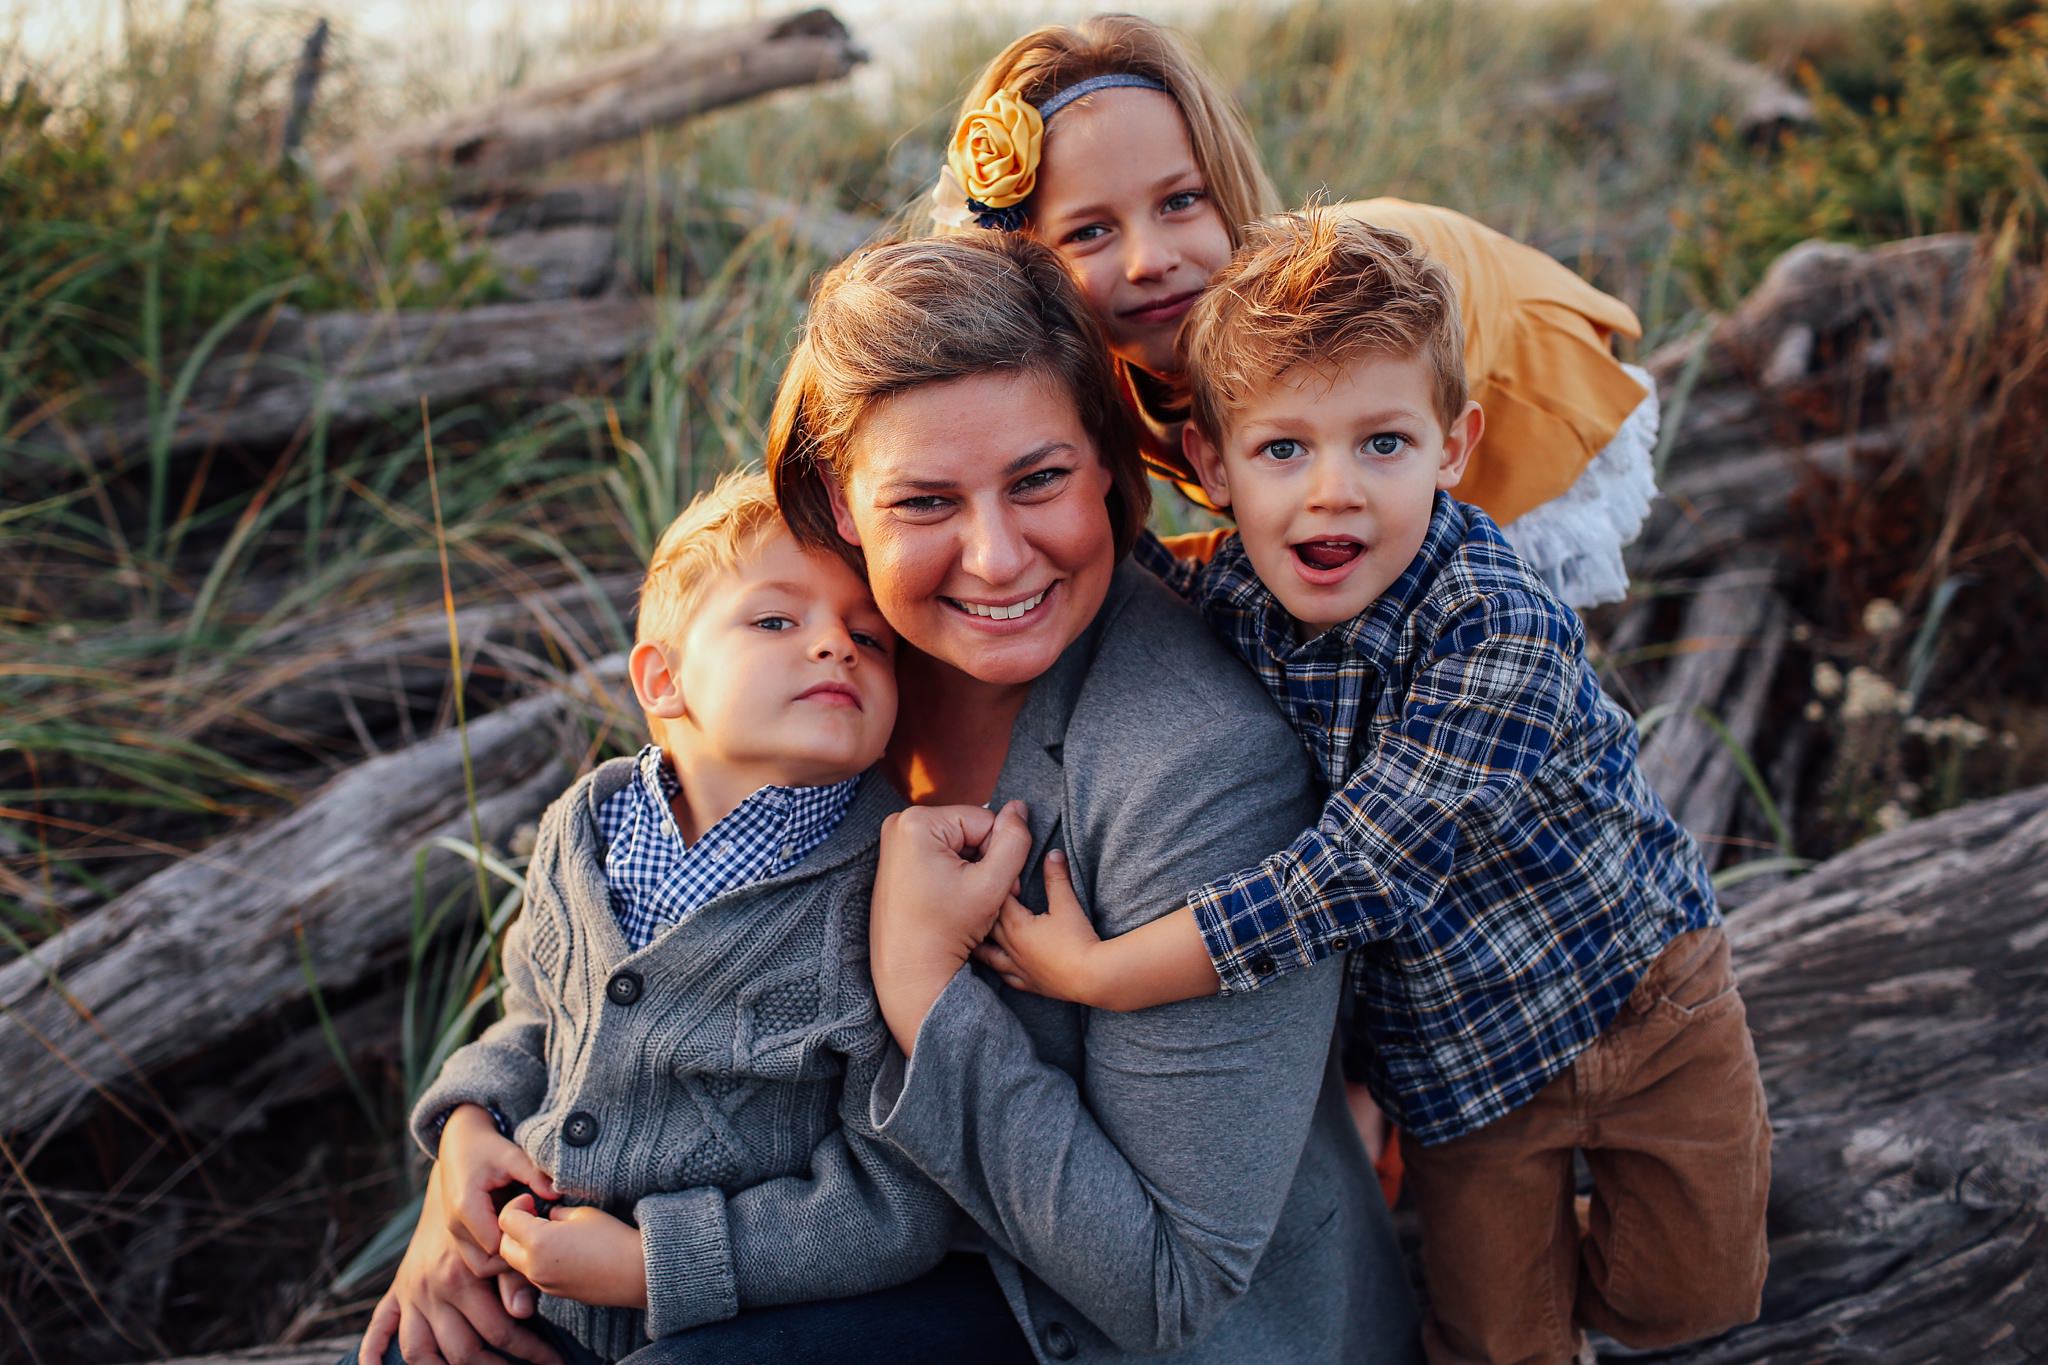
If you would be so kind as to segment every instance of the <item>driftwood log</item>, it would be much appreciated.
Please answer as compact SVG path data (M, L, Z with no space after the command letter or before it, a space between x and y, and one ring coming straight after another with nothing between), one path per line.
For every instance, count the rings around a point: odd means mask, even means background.
M0 1132L34 1131L39 1141L73 1121L95 1094L130 1097L154 1070L201 1051L270 1010L306 999L306 963L326 991L344 988L372 970L407 936L414 896L414 855L438 836L471 839L460 735L452 730L411 748L369 760L330 782L299 808L266 826L232 836L144 881L0 971ZM516 703L467 727L483 838L499 844L559 794L589 745L576 722L591 714L614 716L624 656L612 655L582 683ZM439 852L426 859L426 893L435 898L474 874L467 860Z
M458 181L480 182L517 177L579 151L624 139L774 90L843 77L866 58L842 23L826 9L813 9L774 20L750 22L677 36L606 60L562 80L516 92L494 102L399 134L366 140L321 160L317 175L331 190L375 179L400 169L446 175Z
M1775 554L1760 552L1720 570L1697 587L1677 635L1684 648L1664 674L1655 701L1661 717L1641 746L1640 770L1675 817L1701 845L1711 867L1724 860L1723 848L1745 786L1736 751L1753 751L1765 718L1767 701L1783 655L1791 616L1775 584L1781 563Z
M1770 1221L1772 1264L1761 1322L1679 1356L1702 1365L1776 1361L2038 1361L2048 1336L2048 854L2048 785L1951 812L1869 841L1731 915L1729 930L1772 1109L1775 1134Z
M255 747L290 747L323 756L338 751L351 757L415 743L414 716L422 710L443 713L450 690L449 621L439 600L369 607L336 619L289 623L256 639L205 688L205 698L179 720L178 736L226 746L245 756ZM639 575L612 575L519 592L515 596L457 608L454 615L469 693L500 694L558 673L561 659L582 665L629 645L631 613Z
M422 396L437 410L478 394L515 389L528 401L538 401L577 382L600 382L655 335L659 324L685 329L693 306L673 300L603 299L493 305L453 311L300 313L290 308L223 344L203 369L171 423L164 445L173 457L220 444L279 448L309 430L317 416L340 428L417 410ZM23 439L44 446L77 439L90 451L150 449L154 433L147 395L138 383L108 391L112 417L103 425L73 435L46 425Z

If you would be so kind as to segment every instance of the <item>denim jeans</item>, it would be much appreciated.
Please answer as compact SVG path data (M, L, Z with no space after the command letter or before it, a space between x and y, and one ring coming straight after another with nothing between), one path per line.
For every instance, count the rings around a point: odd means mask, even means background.
M731 1319L666 1337L628 1357L624 1365L884 1365L949 1365L966 1359L987 1365L1031 1365L1035 1357L982 1255L956 1252L919 1280L867 1295L747 1310Z
M910 1365L949 1365L965 1359L992 1365L1030 1365L1035 1358L983 1256L956 1252L919 1280L863 1296L760 1308L657 1341L626 1358L630 1365ZM523 1324L550 1342L568 1365L602 1365L595 1354L538 1315ZM407 1365L394 1338L381 1365ZM353 1352L335 1365L355 1365ZM515 1358L493 1350L493 1354L520 1365Z

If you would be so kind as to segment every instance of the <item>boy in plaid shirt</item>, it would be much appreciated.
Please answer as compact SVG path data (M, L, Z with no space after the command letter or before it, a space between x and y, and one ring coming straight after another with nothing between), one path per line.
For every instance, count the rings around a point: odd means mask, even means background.
M1518 559L1487 515L1448 497L1484 427L1466 393L1458 312L1449 279L1402 235L1315 211L1260 227L1191 313L1181 341L1192 388L1187 450L1208 494L1239 523L1207 565L1176 560L1154 540L1139 549L1261 676L1317 762L1331 792L1319 823L1260 864L1187 894L1185 908L1116 939L1097 940L1055 857L1048 860L1048 915L1007 904L982 958L1014 986L1114 1010L1257 987L1272 976L1349 953L1356 1001L1349 1063L1395 1122L1423 1227L1423 1266L1432 1307L1424 1341L1432 1361L1567 1361L1583 1348L1582 1325L1645 1348L1706 1336L1756 1316L1764 1273L1769 1131L1755 1057L1700 852L1639 774L1635 723L1598 687L1579 622ZM1573 1152L1594 1174L1591 1202L1574 1206Z

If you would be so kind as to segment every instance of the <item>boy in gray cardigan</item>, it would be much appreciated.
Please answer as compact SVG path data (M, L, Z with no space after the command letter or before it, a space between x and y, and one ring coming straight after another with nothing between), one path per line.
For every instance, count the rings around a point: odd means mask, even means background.
M866 965L867 904L882 820L902 803L872 768L894 724L893 637L862 581L834 557L802 551L784 528L765 477L732 475L694 503L665 533L647 572L629 675L657 742L584 776L544 814L520 914L506 934L504 1017L449 1059L413 1111L413 1133L440 1165L441 1208L471 1265L504 1263L539 1290L542 1315L598 1358L616 1359L652 1338L734 1315L743 1307L858 1294L912 1279L940 1262L955 1206L874 1134L865 1101L887 1046ZM404 1310L398 1285L379 1307L369 1340L397 1326ZM493 1199L529 1186L494 1214Z

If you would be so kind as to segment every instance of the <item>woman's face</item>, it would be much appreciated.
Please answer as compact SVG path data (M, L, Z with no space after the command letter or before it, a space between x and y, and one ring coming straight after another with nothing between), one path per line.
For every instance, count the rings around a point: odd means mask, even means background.
M1231 254L1229 232L1196 161L1184 120L1170 95L1140 88L1110 88L1057 113L1047 132L1031 205L1031 232L1061 255L1106 330L1113 355L1167 378L1174 374L1174 342L1186 313Z
M833 499L840 533L864 552L875 601L900 636L925 654L990 684L1026 684L1042 675L1093 619L1104 600L1115 562L1114 537L1106 501L1112 481L1069 396L1057 382L1033 374L993 373L914 388L886 399L870 411L853 434L845 483Z

